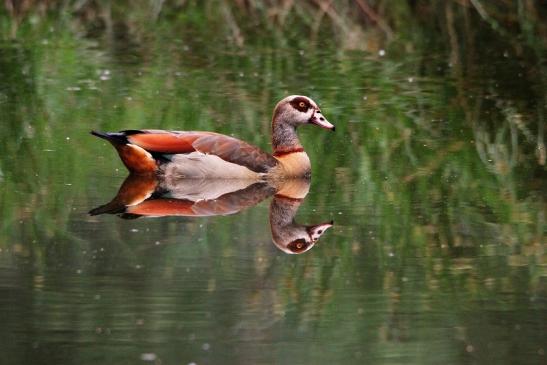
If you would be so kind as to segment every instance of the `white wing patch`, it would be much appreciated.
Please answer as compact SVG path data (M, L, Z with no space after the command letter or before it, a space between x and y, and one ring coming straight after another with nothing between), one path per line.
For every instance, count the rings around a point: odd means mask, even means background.
M198 152L194 152L187 154L178 154L172 155L171 162L167 163L161 168L165 178L170 179L226 179L246 179L259 180L262 174L257 173L243 166L228 162L215 155L205 154Z

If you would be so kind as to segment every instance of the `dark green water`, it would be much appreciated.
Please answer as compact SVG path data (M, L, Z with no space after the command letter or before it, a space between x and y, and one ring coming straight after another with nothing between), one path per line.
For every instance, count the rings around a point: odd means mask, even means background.
M416 52L399 45L383 51L346 51L338 48L253 44L242 49L192 36L173 35L141 40L91 38L53 27L44 31L30 31L0 44L0 332L0 364L362 364L539 364L547 362L547 305L545 125L547 88L544 56L514 52L504 44L478 43L467 65L452 64L450 55L436 42ZM234 215L206 218L172 217L126 220L113 216L88 216L87 211L113 198L127 173L111 146L89 135L89 131L147 128L215 131L239 137L269 151L269 122L274 104L282 97L295 93L308 95L319 103L326 117L337 126L336 134L310 127L299 131L314 168L310 191L297 214L298 222L336 221L315 247L301 255L287 255L273 246L268 219L269 200Z

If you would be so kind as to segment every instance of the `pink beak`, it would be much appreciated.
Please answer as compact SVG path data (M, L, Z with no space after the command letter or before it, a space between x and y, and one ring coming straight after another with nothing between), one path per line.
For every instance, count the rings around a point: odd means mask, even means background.
M336 127L332 124L322 115L320 110L316 110L308 122L317 125L322 128L328 129L333 131L334 133Z

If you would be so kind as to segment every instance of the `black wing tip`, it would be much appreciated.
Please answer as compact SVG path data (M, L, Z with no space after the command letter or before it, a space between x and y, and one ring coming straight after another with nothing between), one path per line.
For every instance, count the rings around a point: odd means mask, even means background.
M125 135L126 136L134 135L137 134L141 134L145 133L145 132L141 130L127 129L129 130L124 130L120 131L120 133Z
M100 138L108 139L108 133L103 132L94 130L91 130L90 133L91 134Z
M94 216L104 214L120 214L125 212L126 207L117 205L111 202L106 204L105 204L91 210L87 213L91 216Z
M127 138L127 134L123 132L104 132L93 130L90 133L95 136L103 139L107 140L112 143L123 144L127 144L128 142Z

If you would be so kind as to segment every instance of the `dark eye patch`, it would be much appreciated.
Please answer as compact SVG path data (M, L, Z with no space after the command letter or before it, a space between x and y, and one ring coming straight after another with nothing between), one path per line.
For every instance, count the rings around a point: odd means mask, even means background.
M306 98L302 97L295 97L290 103L293 107L301 112L306 112L311 106L309 102Z
M306 242L306 240L302 239L297 239L297 240L290 242L287 246L288 249L292 252L296 253L300 253L306 250L311 243L312 242Z

